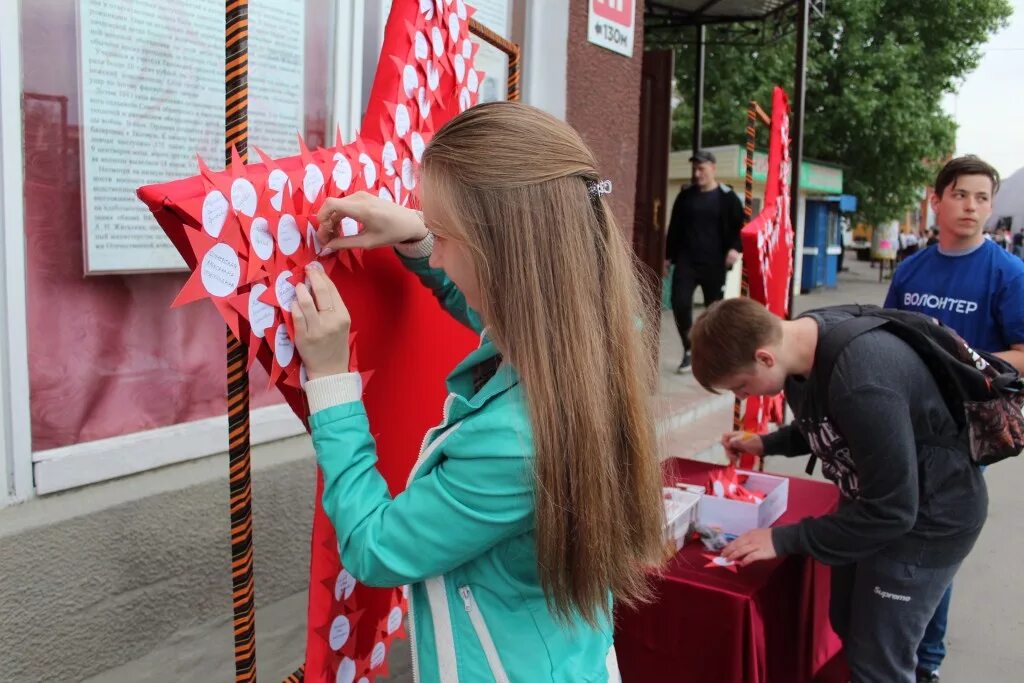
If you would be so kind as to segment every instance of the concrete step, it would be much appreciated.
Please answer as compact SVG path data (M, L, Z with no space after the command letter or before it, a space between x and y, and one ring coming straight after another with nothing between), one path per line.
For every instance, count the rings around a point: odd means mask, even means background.
M732 428L733 410L732 395L726 397L719 397L700 406L696 406L682 415L690 419L673 422L674 428L666 429L659 436L659 455L662 460L672 457L679 457L722 464L726 462L724 451L719 442L722 434ZM729 399L723 402L722 398Z
M717 395L706 392L691 380L692 385L683 385L675 391L662 393L656 400L654 409L658 435L663 436L689 425L716 411L725 410L732 411L733 395Z

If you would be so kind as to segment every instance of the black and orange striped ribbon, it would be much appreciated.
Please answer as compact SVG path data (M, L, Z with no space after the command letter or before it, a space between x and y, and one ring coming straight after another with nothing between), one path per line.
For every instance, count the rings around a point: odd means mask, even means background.
M256 683L254 575L253 571L252 496L251 478L249 392L247 366L248 346L236 338L229 327L227 333L227 375L229 442L229 471L235 675L235 683ZM247 161L248 123L248 0L226 0L225 57L225 164L229 167L232 160L232 148L236 149L243 163Z
M508 58L507 101L519 101L521 96L520 81L520 49L518 45L504 38L475 19L471 19L469 23L470 31L477 36L506 54Z
M758 120L770 126L770 119L755 101L751 101L748 106L747 115L745 162L744 209L744 224L749 223L753 217L753 184L754 158L756 142L756 127ZM742 426L742 401L738 398L734 401L733 424L733 430L740 430ZM747 271L741 261L741 289L740 296L749 297L749 284ZM763 470L763 458L759 467Z
M292 674L287 677L282 683L303 683L304 679L304 671L305 665L302 665Z

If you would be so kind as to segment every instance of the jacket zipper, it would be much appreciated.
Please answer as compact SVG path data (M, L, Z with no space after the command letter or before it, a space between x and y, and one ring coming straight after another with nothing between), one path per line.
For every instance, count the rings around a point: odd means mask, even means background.
M493 640L469 586L463 586L458 589L474 629L479 639L492 674L497 683L509 683L509 679L503 667Z
M416 462L410 472L407 482L408 488L426 457L425 451L430 437L437 429L447 425L450 407L456 395L453 393L448 395L443 407L443 417L441 425L427 430L421 444L420 453ZM410 647L413 681L419 683L420 678L416 638L416 632L412 592L410 586L408 601Z

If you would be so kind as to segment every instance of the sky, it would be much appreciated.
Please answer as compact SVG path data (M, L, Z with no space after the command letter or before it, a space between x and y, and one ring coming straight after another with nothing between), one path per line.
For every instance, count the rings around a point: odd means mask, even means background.
M982 47L983 55L978 68L966 77L956 95L947 95L944 101L945 110L958 122L956 154L976 154L996 167L1002 177L1006 177L1024 166L1024 118L1022 114L1024 102L1024 0L1011 0L1014 10L1007 27L996 34Z

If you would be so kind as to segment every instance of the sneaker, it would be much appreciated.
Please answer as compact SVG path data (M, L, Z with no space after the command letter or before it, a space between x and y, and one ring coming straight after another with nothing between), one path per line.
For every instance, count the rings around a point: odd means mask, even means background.
M691 371L691 361L690 352L685 352L683 358L676 371L676 374L680 375L688 373Z
M916 674L916 679L917 683L938 683L940 680L940 675L938 670L933 671L922 669L917 669Z

